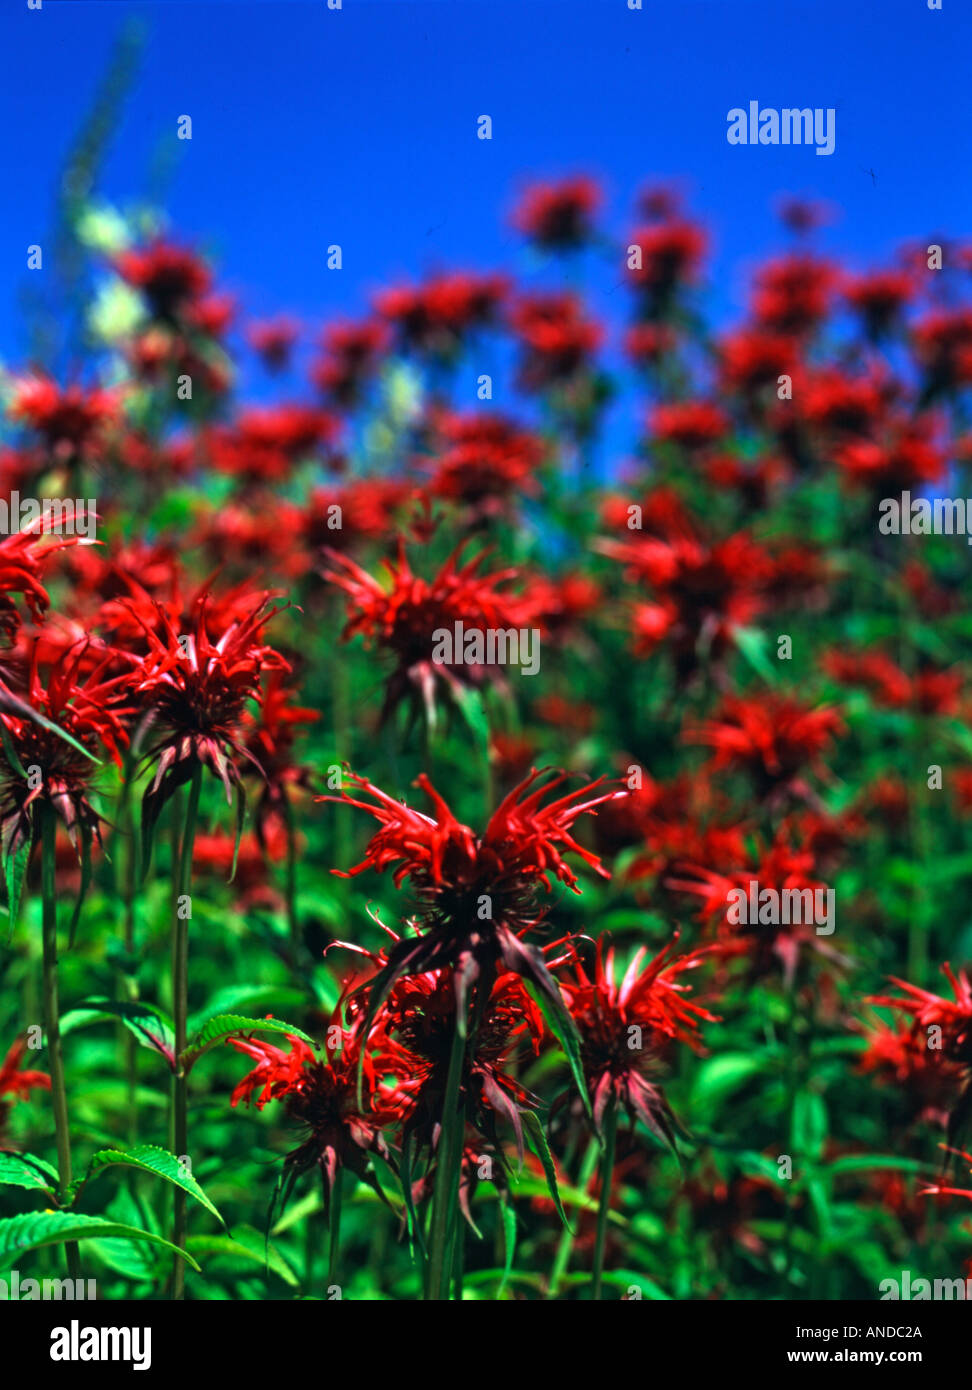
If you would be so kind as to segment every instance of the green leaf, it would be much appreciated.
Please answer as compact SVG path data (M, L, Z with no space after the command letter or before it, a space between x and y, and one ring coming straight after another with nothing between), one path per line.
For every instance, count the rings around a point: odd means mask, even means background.
M564 1227L574 1235L567 1219L561 1199L554 1164L542 1125L537 1115L532 1111L523 1111L522 1116L523 1127L529 1145L540 1161L546 1177L548 1188Z
M69 950L74 948L76 932L82 908L92 877L92 862L91 853L93 836L90 825L82 819L80 825L81 851L81 872L79 889L69 927Z
M93 1238L122 1238L159 1245L182 1257L198 1272L199 1266L190 1254L180 1251L170 1242L149 1232L100 1217L70 1212L46 1212L28 1213L0 1220L0 1270L12 1267L24 1252L43 1247Z
M8 1185L45 1191L52 1194L57 1193L59 1186L59 1177L55 1169L42 1160L29 1154L14 1153L9 1151L0 1151L0 1185Z
M243 985L230 985L218 990L213 994L204 1008L196 1012L189 1020L188 1030L190 1037L200 1030L210 1019L222 1014L236 1013L242 1011L247 1012L255 1007L275 1005L282 1008L293 1006L299 1007L307 1001L302 991L283 985L260 985L251 983Z
M75 1009L70 1011L61 1019L60 1030L63 1035L78 1028L105 1021L120 1020L143 1046L163 1056L173 1071L175 1066L175 1042L172 1022L162 1011L149 1004L138 1001L119 1001L97 998L85 1001Z
M274 1018L255 1019L238 1015L226 1014L211 1018L196 1034L180 1057L180 1062L186 1074L202 1054L216 1044L237 1033L264 1032L294 1035L311 1045L315 1045L310 1037L296 1026Z
M793 1116L793 1142L797 1153L816 1160L820 1158L829 1129L827 1110L822 1098L814 1092L802 1091L796 1097Z
M516 1242L516 1231L517 1227L515 1211L511 1202L501 1199L500 1208L503 1227L504 1251L504 1265L503 1276L496 1294L497 1298L501 1297L510 1276L514 1261Z
M740 653L757 674L761 676L769 685L777 684L778 675L767 654L767 635L759 629L736 627L733 632L733 639Z
M18 850L5 855L3 865L11 932L17 921L22 893L33 842L29 835Z
M208 1210L225 1226L225 1222L219 1211L207 1196L195 1178L186 1172L175 1155L163 1148L153 1145L143 1144L126 1151L110 1149L102 1150L94 1154L87 1173L78 1186L77 1190L107 1168L114 1166L127 1166L156 1175L182 1189Z
M709 1112L758 1072L763 1064L762 1059L749 1053L736 1053L728 1052L703 1061L697 1069L692 1090L692 1109Z
M643 1298L653 1301L671 1301L671 1296L639 1271L614 1270L602 1272L602 1280L607 1285L627 1289L634 1287L638 1288ZM590 1275L586 1273L567 1274L563 1281L567 1286L590 1283Z
M251 1228L244 1227L237 1229L236 1238L222 1235L206 1235L192 1236L187 1239L187 1249L200 1256L210 1255L214 1258L224 1258L238 1264L254 1265L264 1269L268 1266L280 1278L291 1287L299 1287L299 1280L290 1267L272 1244L267 1245L263 1236Z
M580 1038L573 1020L565 1008L559 1008L530 981L525 979L526 987L539 1008L549 1029L557 1039L567 1059L573 1079L588 1116L593 1115L580 1054Z
M482 692L471 687L464 687L454 694L455 702L466 725L480 748L488 747L489 733L489 723L483 700Z
M94 764L100 765L101 760L92 753L72 735L42 714L14 693L4 682L0 679L0 712L12 713L21 718L29 719L47 731L62 739Z
M875 1171L896 1171L915 1174L928 1174L930 1166L928 1162L892 1155L853 1154L840 1157L828 1164L827 1169L831 1175L838 1176L845 1173Z
M247 803L245 785L240 780L236 788L236 819L234 845L230 875L227 881L231 884L235 878L240 847L245 823Z

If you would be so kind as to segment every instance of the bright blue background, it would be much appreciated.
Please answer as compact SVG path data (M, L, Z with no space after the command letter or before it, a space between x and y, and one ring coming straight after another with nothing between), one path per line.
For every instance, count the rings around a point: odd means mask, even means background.
M50 222L53 184L126 16L143 15L147 32L140 75L112 144L101 192L119 202L146 192L149 165L165 145L176 162L166 196L177 234L216 251L223 281L253 314L292 310L314 323L340 312L362 312L370 288L441 265L530 268L504 220L522 177L588 170L604 174L610 201L606 223L619 238L631 230L630 199L649 178L685 176L695 210L715 233L717 253L712 266L718 313L731 313L741 301L744 268L781 239L771 204L781 190L826 197L842 210L821 244L863 266L886 257L905 238L967 232L972 146L968 113L972 10L968 0L944 0L943 12L930 12L924 0L736 0L645 0L641 13L616 0L351 0L337 13L318 0L207 3L46 0L40 13L28 10L25 0L5 0L0 21L0 119L6 137L0 172L0 359L18 349L16 294L28 242L42 241ZM836 107L837 148L829 159L808 148L729 147L725 113L752 100L767 106ZM333 241L344 246L344 272L327 272L323 248ZM494 140L476 140L476 117L493 116ZM193 142L175 141L176 120L193 116Z

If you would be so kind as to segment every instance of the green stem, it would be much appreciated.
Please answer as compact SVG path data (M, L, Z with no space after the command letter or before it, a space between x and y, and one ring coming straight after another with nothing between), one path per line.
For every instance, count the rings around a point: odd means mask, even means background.
M47 1038L58 1163L60 1194L63 1201L72 1180L72 1173L67 1098L59 1023L56 870L56 819L53 807L42 801L40 806L41 832L43 924L43 985L44 1019ZM69 1277L77 1281L81 1276L79 1245L72 1242L65 1245Z
M328 1284L332 1287L336 1282L336 1276L339 1253L343 1188L343 1168L338 1166L330 1195L329 1230L329 1251Z
M298 970L300 964L302 941L296 904L297 888L297 867L296 834L293 811L285 789L283 793L284 820L286 836L286 906L289 929L292 963L294 970Z
M561 1234L553 1266L551 1271L548 1296L552 1298L556 1297L561 1282L567 1271L575 1237L571 1229L565 1228ZM578 1189L585 1194L597 1166L597 1162L601 1149L597 1137L592 1137L585 1152L578 1180Z
M178 1159L187 1153L187 1114L188 1080L179 1059L187 1044L189 916L180 906L180 899L190 895L193 850L202 778L202 765L198 762L193 771L178 860L173 908L172 945L173 1011L176 1063L172 1086L171 1127L172 1149ZM186 1193L180 1188L174 1188L174 1244L181 1250L185 1250L186 1230ZM176 1255L173 1267L173 1299L184 1299L185 1261Z
M604 1150L600 1167L601 1187L597 1221L592 1294L594 1301L602 1298L602 1281L608 1218L610 1207L617 1129L617 1106L612 1100L604 1117Z
M464 1117L460 1109L459 1101L465 1053L465 1028L457 1012L449 1061L437 1151L437 1159L430 1228L429 1259L426 1298L431 1301L448 1299L453 1261L450 1255L450 1233L455 1227L457 1203L464 1135Z

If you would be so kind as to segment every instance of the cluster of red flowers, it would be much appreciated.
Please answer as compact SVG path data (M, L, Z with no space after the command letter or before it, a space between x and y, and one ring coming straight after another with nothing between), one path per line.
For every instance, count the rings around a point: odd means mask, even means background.
M238 874L236 909L291 918L291 957L303 988L325 928L301 908L296 870L328 869L340 879L321 942L356 954L329 998L323 1047L299 1027L268 1042L246 1027L229 1043L254 1062L231 1098L260 1108L279 1100L302 1135L284 1164L287 1185L311 1168L321 1171L327 1208L346 1169L382 1194L386 1166L398 1173L410 1225L450 1164L468 1218L482 1154L509 1181L508 1142L533 1145L547 1177L561 1168L570 1181L582 1138L604 1139L611 1163L595 1178L607 1203L625 1162L611 1171L618 1118L675 1149L683 1132L670 1079L678 1049L696 1051L757 996L770 1032L785 1014L794 1049L810 1010L861 1049L858 1076L877 1077L907 1100L908 1120L942 1126L951 1145L972 1115L972 992L955 950L954 1001L898 978L866 1003L905 1018L860 1023L862 961L883 973L893 956L863 934L871 925L893 936L903 914L872 871L882 843L913 913L908 953L919 981L946 941L934 936L925 880L932 881L935 835L951 836L925 796L928 772L971 745L965 663L955 660L964 573L953 551L894 547L871 523L884 493L935 487L972 458L963 391L972 384L972 318L960 283L929 284L920 262L850 274L813 249L820 211L801 202L785 206L796 247L758 268L742 319L709 337L699 328L707 232L672 191L648 190L624 247L612 247L628 317L614 341L586 295L548 274L564 254L580 265L605 247L597 182L584 177L530 187L511 222L534 247L529 284L499 274L444 272L377 292L366 316L326 324L317 334L286 313L240 326L265 371L291 384L300 370L309 398L231 409L235 307L195 251L161 240L113 256L109 269L137 293L141 310L117 345L128 380L110 388L36 374L10 378L5 416L17 433L0 455L0 481L59 494L96 475L107 544L56 540L39 527L0 538L0 848L12 918L22 883L53 824L81 867L81 899L108 827L123 843L139 823L147 873L163 815L173 818L181 787L196 811L204 770L228 804L237 799L236 833L182 839L182 858L196 873ZM727 915L727 902L749 890L810 900L839 881L854 942L833 944L811 921ZM399 928L381 951L330 938L337 916L357 912L350 879L387 874L402 897ZM619 344L637 381L633 458L599 480L599 444L616 389L605 373ZM510 381L502 410L471 409L452 400L453 372L470 346L497 339ZM696 1209L736 1208L726 1226L754 1258L764 1259L766 1241L747 1224L767 1193L751 1178L696 1175ZM544 643L544 680L520 684L500 657L494 635L535 634ZM22 1097L48 1080L19 1070L19 1042L0 1069L0 1094ZM968 815L972 791L969 769L948 768L949 805ZM166 417L174 384L187 374L198 386L190 412ZM315 797L340 808L298 828L294 802ZM378 823L359 857L350 806ZM911 762L888 772L907 726ZM133 819L128 794L141 778L141 815ZM413 778L426 810L400 794ZM310 1007L301 1023L314 1033L322 1020Z

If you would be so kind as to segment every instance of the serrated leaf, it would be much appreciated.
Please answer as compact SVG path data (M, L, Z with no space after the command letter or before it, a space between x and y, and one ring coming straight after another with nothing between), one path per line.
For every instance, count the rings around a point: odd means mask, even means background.
M94 1155L81 1185L86 1184L108 1167L125 1166L152 1173L180 1188L207 1209L225 1226L225 1221L216 1207L207 1196L195 1178L186 1172L175 1155L160 1146L144 1144L125 1151L110 1149L101 1150Z
M159 1245L182 1257L198 1272L200 1268L193 1257L163 1238L146 1231L100 1217L84 1215L78 1213L45 1211L38 1213L28 1213L0 1220L0 1270L10 1268L25 1251L68 1242L76 1242L92 1238L119 1238Z
M540 1161L545 1174L550 1195L565 1228L574 1234L567 1220L566 1215L561 1199L554 1164L540 1120L533 1111L523 1111L522 1116L523 1127L529 1145Z
M55 1169L44 1161L29 1154L16 1153L9 1151L0 1151L0 1184L46 1191L52 1194L57 1193L59 1186L59 1177Z
M3 869L6 888L10 928L11 932L17 921L22 892L32 847L32 839L29 835L27 839L18 850L4 856Z
M159 1009L140 1001L115 1001L99 998L86 1001L62 1017L59 1029L62 1035L79 1028L100 1022L120 1020L143 1046L163 1056L172 1070L175 1064L175 1040L171 1020Z
M187 1073L202 1054L214 1045L238 1033L265 1032L294 1035L313 1046L313 1039L296 1026L274 1018L258 1019L229 1014L217 1016L209 1020L198 1032L181 1055L180 1063Z
M581 1059L579 1034L572 1018L564 1007L557 1007L551 999L534 986L533 981L525 980L528 991L540 1009L548 1028L557 1039L567 1059L572 1076L587 1114L591 1117L592 1111Z

